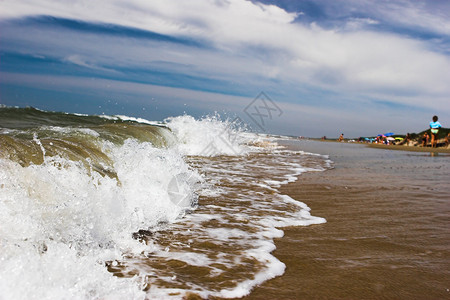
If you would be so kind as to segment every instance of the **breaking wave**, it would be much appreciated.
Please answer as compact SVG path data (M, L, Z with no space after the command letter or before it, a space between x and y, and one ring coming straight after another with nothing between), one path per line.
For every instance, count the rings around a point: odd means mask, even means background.
M197 213L201 197L221 196L217 181L227 174L220 169L208 174L214 168L210 160L223 155L237 157L272 149L274 144L268 138L246 132L238 125L215 116L197 120L190 116L179 116L156 122L122 116L94 116L49 112L28 108L0 107L0 255L0 299L95 299L99 298L118 299L144 299L150 290L154 296L167 297L172 292L165 287L158 287L158 282L150 280L142 269L131 277L115 270L131 257L141 257L150 267L149 254L171 257L151 235L156 232L165 232L177 227L181 220L190 220L198 225L202 215ZM299 210L286 217L274 218L270 226L305 225L324 222L323 219L309 216L307 205L296 203ZM201 295L235 296L246 294L235 291L244 287L238 282L235 287L222 288L223 292L210 292L205 288L197 289ZM266 258L273 249L261 241ZM295 201L282 196L279 201L292 205ZM195 260L199 257L194 252L181 255ZM263 184L274 191L273 182L267 181ZM246 292L261 281L256 280L246 288ZM276 230L274 235L267 234L269 240L280 234ZM261 270L250 276L259 276ZM235 176L246 177L244 173ZM280 274L280 269L272 277ZM294 222L286 221L297 218ZM180 255L174 254L172 259Z

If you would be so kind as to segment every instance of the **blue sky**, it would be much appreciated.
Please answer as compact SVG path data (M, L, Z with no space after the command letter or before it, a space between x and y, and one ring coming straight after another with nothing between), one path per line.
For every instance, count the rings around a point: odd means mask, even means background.
M354 137L389 132L403 133L420 131L426 128L433 115L437 114L444 127L450 127L450 1L387 1L266 0L256 1L234 0L158 0L106 1L4 0L0 4L0 103L10 106L31 106L48 110L95 114L118 114L157 120L186 113L198 117L217 112L224 116L239 117L256 130L273 133L310 136L338 136L341 132ZM262 92L271 99L271 105L279 109L275 115L266 110L264 126L255 123L249 112L263 112L262 99L253 100Z

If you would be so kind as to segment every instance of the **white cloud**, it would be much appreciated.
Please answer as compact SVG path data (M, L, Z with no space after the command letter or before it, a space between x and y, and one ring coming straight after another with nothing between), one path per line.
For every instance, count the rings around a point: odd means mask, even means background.
M91 69L96 70L102 71L110 73L118 73L115 70L102 67L96 65L91 63L85 58L77 54L73 54L64 58L63 61L77 65L83 67ZM40 56L44 59L46 57Z
M346 28L350 25L355 25L355 20L357 20L358 25L364 27L364 20L369 20L368 25L375 25L369 21L374 19L378 24L390 27L394 26L401 30L406 29L420 30L439 35L450 35L450 2L446 0L436 0L432 1L426 0L338 0L331 1L325 0L314 0L315 4L323 10L324 15L327 15L337 27L342 26Z
M345 27L346 29L352 31L364 29L367 25L378 25L380 22L376 20L369 18L351 18L346 22Z
M247 37L253 33L260 35L259 28L266 23L267 28L272 24L285 24L293 21L297 14L287 12L273 5L266 5L240 0L193 0L189 1L177 0L168 1L164 0L147 1L143 0L125 1L116 1L100 0L96 1L80 0L76 1L64 0L25 0L21 1L5 0L2 4L2 9L0 13L0 18L4 19L40 15L47 15L72 19L121 25L173 35L207 36L215 33L221 33L230 38L239 36L242 38ZM219 35L218 40L224 36Z
M413 28L421 28L429 32L436 32L434 33L450 36L450 5L444 1L409 1L404 0L400 1L383 1L381 5L375 5L372 3L371 7L376 11L379 16L393 23L400 24L406 27ZM443 4L443 9L433 7L434 4L439 5L439 2Z

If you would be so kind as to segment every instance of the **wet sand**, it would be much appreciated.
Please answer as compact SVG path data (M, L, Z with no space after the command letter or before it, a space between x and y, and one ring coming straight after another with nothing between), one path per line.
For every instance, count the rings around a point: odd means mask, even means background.
M311 209L312 215L327 218L327 223L313 226L284 228L285 236L277 240L274 255L287 265L284 275L266 282L252 291L245 299L450 299L450 187L448 183L450 172L450 155L440 154L433 157L429 154L373 149L360 145L312 142L292 142L290 147L312 152L331 155L335 168L324 172L307 173L300 176L299 180L282 188L282 192L297 200L305 202Z

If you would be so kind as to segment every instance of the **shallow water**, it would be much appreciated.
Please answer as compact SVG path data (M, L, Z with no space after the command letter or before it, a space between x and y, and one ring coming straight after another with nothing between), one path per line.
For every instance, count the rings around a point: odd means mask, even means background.
M146 259L139 255L124 261L121 267L111 269L117 276L127 276L131 269L131 274L152 274L146 276L146 289L151 298L156 297L167 298L168 294L180 298L187 290L203 297L234 297L246 295L252 287L284 272L285 265L270 254L275 248L272 239L283 236L283 232L279 229L288 226L303 226L324 223L325 219L311 216L306 204L292 200L289 196L279 194L278 189L282 184L295 180L294 175L309 171L320 171L328 168L329 162L321 157L300 152L278 150L274 151L251 154L245 157L220 156L211 158L190 158L188 162L206 176L209 187L200 193L199 206L194 212L170 227L157 231L143 234L142 237L150 243L157 243L160 249L148 254Z

